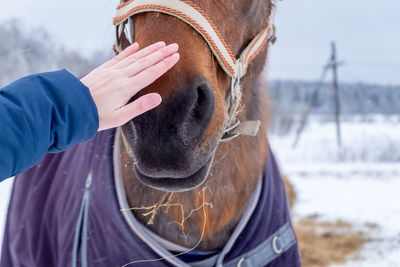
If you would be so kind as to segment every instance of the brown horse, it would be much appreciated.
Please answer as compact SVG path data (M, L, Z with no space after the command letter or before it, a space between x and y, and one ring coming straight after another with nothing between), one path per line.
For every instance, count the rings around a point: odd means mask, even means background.
M135 36L131 36L143 47L160 40L179 43L181 60L173 69L137 96L151 92L157 92L162 96L163 102L161 106L133 120L122 127L122 137L120 163L126 195L135 217L163 238L185 247L194 247L201 238L198 250L213 250L223 248L247 207L257 183L265 169L268 155L267 127L268 121L268 101L265 85L261 74L266 61L267 45L250 65L246 75L242 80L243 96L238 119L242 121L251 120L261 120L261 128L256 137L241 136L227 143L219 143L227 115L226 100L231 88L231 79L220 66L204 39L187 24L177 18L161 13L152 12L135 15ZM237 58L254 37L267 26L267 17L271 14L273 7L271 0L210 1L203 0L195 2L211 18Z
M243 122L260 121L262 126L256 137L239 136L227 142L221 142L227 131L227 116L232 117L232 105L227 109L226 99L231 99L231 78L220 65L220 59L214 56L205 40L190 26L174 16L146 11L135 16L135 38L143 47L159 40L179 43L181 60L174 68L140 93L157 92L164 98L161 106L136 118L117 130L102 131L89 141L57 154L49 154L36 166L16 177L7 217L0 266L125 266L145 262L151 266L266 266L275 267L300 266L298 250L290 219L283 183L266 138L268 100L261 72L266 62L267 46L252 60L241 82L243 95L237 118ZM175 3L176 7L183 3L199 6L218 26L220 34L237 57L244 51L247 59L248 44L259 52L259 46L253 45L264 38L257 34L267 26L267 19L273 8L270 0L201 1L177 0L130 0L129 8L141 2L149 6L154 2L165 4Z

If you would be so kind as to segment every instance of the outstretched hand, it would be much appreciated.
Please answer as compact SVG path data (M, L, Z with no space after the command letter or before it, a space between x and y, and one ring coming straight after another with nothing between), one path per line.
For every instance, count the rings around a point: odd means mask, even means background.
M170 69L179 61L178 47L177 43L166 46L165 42L158 42L138 51L139 45L136 43L128 47L122 52L111 60L100 66L81 79L81 82L88 87L98 110L99 120L99 131L120 126L132 119L158 106L162 100L160 95L156 93L149 93L128 104L129 100L141 90L152 83Z

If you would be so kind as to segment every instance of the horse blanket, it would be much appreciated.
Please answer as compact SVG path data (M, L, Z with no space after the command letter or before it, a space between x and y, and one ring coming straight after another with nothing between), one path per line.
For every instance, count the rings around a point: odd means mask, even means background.
M201 262L186 262L181 258L173 257L172 253L155 242L147 240L148 236L142 235L140 231L135 232L122 212L117 192L118 187L114 176L113 149L115 130L108 130L99 133L88 142L79 144L64 152L56 154L48 154L39 164L15 178L5 229L0 261L0 267L21 266L95 266L119 267L136 260L166 259L138 264L136 266L250 266L293 267L300 266L300 259L295 235L292 228L285 190L274 158L271 152L266 166L265 172L259 185L259 193L250 214L245 221L240 222L237 230L221 252ZM90 180L86 177L91 172L93 176Z

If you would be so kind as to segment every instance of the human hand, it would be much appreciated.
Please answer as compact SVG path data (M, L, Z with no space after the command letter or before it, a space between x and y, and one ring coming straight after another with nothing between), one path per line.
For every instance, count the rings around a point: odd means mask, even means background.
M149 93L128 104L128 101L137 93L144 88L152 83L170 69L179 61L178 44L173 44L166 46L165 42L158 42L138 51L139 45L136 43L128 47L122 52L111 60L100 66L81 79L81 82L88 87L98 110L99 120L99 131L120 126L126 123L130 120L158 106L162 100L160 95L156 93Z

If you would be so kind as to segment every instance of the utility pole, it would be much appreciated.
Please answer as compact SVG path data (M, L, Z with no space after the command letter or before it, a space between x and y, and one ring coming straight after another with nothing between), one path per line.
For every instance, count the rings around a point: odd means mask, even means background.
M341 145L341 138L340 117L340 102L339 97L338 78L338 74L337 69L338 65L336 53L336 46L334 41L332 41L331 45L332 51L331 60L333 76L333 85L335 101L335 116L337 135L337 143L340 148Z
M296 136L292 147L295 148L299 141L301 134L305 127L307 123L309 114L311 113L312 108L316 102L318 98L319 91L323 84L326 74L330 68L331 70L332 68L333 78L334 102L335 102L335 118L336 126L337 142L338 146L341 146L341 139L340 116L340 102L338 80L338 73L337 69L345 63L337 61L336 46L334 40L331 43L331 48L332 52L328 62L324 67L320 80L312 94L311 101L308 107L303 114L302 119L301 117L300 125L296 133Z

